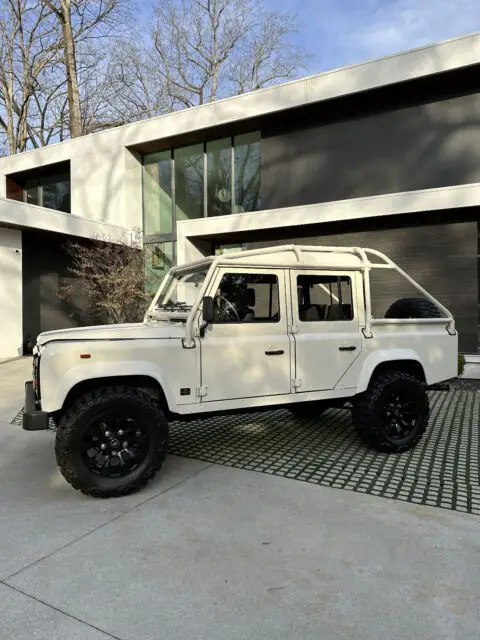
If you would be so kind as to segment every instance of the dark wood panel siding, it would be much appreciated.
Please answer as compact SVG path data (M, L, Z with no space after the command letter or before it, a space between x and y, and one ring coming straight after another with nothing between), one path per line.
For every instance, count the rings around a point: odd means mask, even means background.
M480 158L478 142L480 138L480 94L476 93L361 117L323 124L319 116L317 123L306 126L299 116L284 120L281 127L273 121L269 128L268 120L262 127L262 204L264 208L277 208L379 194L462 184L480 181Z
M362 230L362 223L348 223L348 230L322 235L318 226L313 235L288 239L297 244L305 244L371 247L384 252L451 310L455 317L459 332L460 348L463 352L476 353L478 346L478 233L478 221L444 224ZM382 318L390 301L412 294L412 290L404 286L404 281L388 272L381 272L385 278L375 280L376 292L374 298L373 312L377 316ZM273 241L249 242L246 247L251 248L285 243L286 238Z
M7 175L6 180L6 197L10 199L19 201L23 201L23 187L19 184L13 179Z

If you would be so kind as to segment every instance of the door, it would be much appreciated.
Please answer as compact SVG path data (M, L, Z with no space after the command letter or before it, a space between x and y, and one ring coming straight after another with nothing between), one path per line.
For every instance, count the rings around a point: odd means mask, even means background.
M355 292L355 273L297 270L290 273L291 282L295 347L295 384L297 393L333 389L361 352L362 342L360 334Z
M237 268L220 268L207 295L214 297L215 307L215 320L208 327L201 341L201 372L202 402L207 402L288 394L291 388L291 339L287 333L285 285L285 272L280 270Z

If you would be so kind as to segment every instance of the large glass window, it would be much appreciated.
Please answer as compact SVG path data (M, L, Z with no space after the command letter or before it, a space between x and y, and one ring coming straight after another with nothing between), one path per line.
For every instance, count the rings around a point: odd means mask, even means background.
M231 138L227 138L207 143L206 147L207 161L207 215L210 216L230 214L232 210L232 153Z
M144 235L154 235L173 232L172 174L171 150L150 154L144 158L144 187L143 192L144 196Z
M179 148L174 150L175 194L176 220L178 221L203 217L204 215L204 155L203 144L199 144L188 147Z
M259 210L261 206L260 192L261 170L261 136L259 131L246 134L225 138L195 145L144 155L143 197L144 205L144 236L158 236L154 240L164 240L158 235L175 233L175 221Z
M64 212L70 212L70 177L68 173L63 173L46 176L26 179L24 187L24 200L25 202Z
M174 264L174 243L170 242L161 243L144 244L145 260L145 290L154 294L157 290L167 272Z
M234 162L235 184L235 203L234 212L255 211L260 209L261 149L260 132L255 132L247 134L236 136L234 142L235 157Z

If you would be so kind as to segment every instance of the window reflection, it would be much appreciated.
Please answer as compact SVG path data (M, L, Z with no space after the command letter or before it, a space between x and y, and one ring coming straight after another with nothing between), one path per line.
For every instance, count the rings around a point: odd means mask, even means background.
M235 157L235 212L254 211L260 209L260 186L261 164L261 150L260 131L234 137Z
M232 161L231 138L228 138L207 143L206 147L207 155L207 215L210 216L230 214L232 211Z
M34 204L55 210L66 212L70 212L70 177L68 173L64 173L27 179L24 185L24 201L30 204Z
M174 150L175 192L176 220L178 221L203 217L204 213L204 163L203 144L193 145L193 146L176 149Z
M150 235L164 233L171 233L173 229L172 177L172 170L171 151L164 151L158 153L150 154L145 158L144 167L144 231L145 235Z
M145 291L155 294L165 275L174 264L174 242L166 242L164 243L144 244L145 264Z

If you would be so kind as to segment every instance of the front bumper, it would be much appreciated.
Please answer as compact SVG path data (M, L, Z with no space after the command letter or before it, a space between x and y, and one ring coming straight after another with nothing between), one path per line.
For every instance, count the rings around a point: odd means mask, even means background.
M23 429L28 431L47 430L49 427L49 420L48 413L37 408L35 394L33 386L33 381L27 381L25 384L25 398L23 418Z

